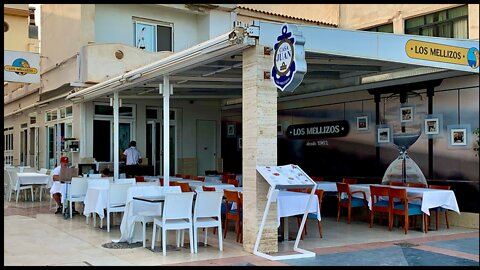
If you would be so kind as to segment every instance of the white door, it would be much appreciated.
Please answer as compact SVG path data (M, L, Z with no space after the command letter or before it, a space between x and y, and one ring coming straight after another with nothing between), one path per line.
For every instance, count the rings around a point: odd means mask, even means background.
M205 170L216 170L216 121L210 120L197 120L197 127L196 134L197 132L196 154L198 162L197 165L197 175L205 175Z

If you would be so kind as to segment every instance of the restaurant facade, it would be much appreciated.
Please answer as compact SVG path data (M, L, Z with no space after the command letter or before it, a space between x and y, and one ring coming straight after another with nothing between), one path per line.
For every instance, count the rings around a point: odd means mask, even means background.
M38 92L4 104L4 135L13 134L12 164L53 168L61 155L68 155L74 167L90 157L102 162L114 162L115 178L120 174L119 157L130 141L135 139L153 175L173 175L177 173L204 175L206 170L242 174L245 199L244 236L244 249L252 251L265 203L268 185L256 172L256 165L297 164L310 175L336 181L344 177L356 177L365 183L379 183L390 163L399 156L393 142L394 134L409 132L419 134L418 140L408 149L408 155L414 160L430 183L451 185L456 193L462 215L452 215L451 224L478 228L478 205L475 199L479 191L479 161L475 151L477 137L472 132L479 127L478 38L478 5L418 5L401 11L399 5L389 5L384 11L376 10L376 21L366 23L360 18L349 15L355 9L370 18L369 10L361 5L311 5L328 11L326 18L317 18L291 10L289 14L279 14L277 7L265 5L121 5L42 5L42 84ZM273 68L277 55L280 37L290 34L296 39L296 55L303 54L306 68L298 86L292 91L280 91L274 80L296 80L285 74L276 74ZM276 251L276 217L269 215L261 248L267 251ZM27 148L18 148L17 132L27 132ZM296 61L297 75L302 72L301 59ZM38 155L37 159L19 158L23 155ZM437 132L425 128L433 121ZM380 129L389 130L386 139L381 136ZM402 119L402 112L410 115Z

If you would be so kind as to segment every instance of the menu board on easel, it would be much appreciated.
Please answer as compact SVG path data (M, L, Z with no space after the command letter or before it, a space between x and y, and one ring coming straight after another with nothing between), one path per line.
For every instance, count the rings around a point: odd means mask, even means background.
M257 170L263 177L272 187L281 188L293 188L311 186L315 185L315 183L299 166L292 164L281 166L256 166Z

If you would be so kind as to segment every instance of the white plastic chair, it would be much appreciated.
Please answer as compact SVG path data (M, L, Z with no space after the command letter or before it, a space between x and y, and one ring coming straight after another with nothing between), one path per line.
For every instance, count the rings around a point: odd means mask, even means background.
M110 213L123 212L125 211L125 207L127 198L127 192L129 187L130 189L131 185L127 183L123 184L118 184L112 183L114 184L110 184L108 199L107 210L107 232L111 231L110 230Z
M189 231L190 247L191 253L194 253L192 226L192 207L194 192L183 192L181 193L165 193L165 200L161 218L154 218L152 241L151 249L154 249L155 238L157 226L160 226L162 230L162 247L163 255L166 256L166 247L167 239L166 230L179 230L188 229ZM179 245L179 236L177 236L177 248Z
M7 169L5 167L4 172L4 195L5 199L8 193L9 190L10 192L10 177ZM13 169L13 167L10 168Z
M89 177L87 178L96 178L94 179L98 178L102 178L101 174L89 174Z
M11 199L12 190L16 192L16 203L18 203L18 200L19 192L22 190L30 189L31 190L32 202L34 201L33 192L33 185L19 185L17 186L18 179L18 175L16 171L11 170L7 170L10 180L10 187L9 192L10 190L9 197L9 202Z
M25 167L24 169L23 167L23 171L24 173L31 172L37 173L37 170L35 168L29 167Z
M223 195L223 192L199 192L196 196L193 218L193 228L195 248L195 253L199 252L198 251L198 228L203 228L218 227L219 246L219 250L223 251L222 233L221 214L221 207ZM208 229L205 229L205 239L204 243L207 247L207 235Z
M69 206L70 218L72 218L72 206L74 202L84 202L87 190L88 185L88 181L82 178L74 177L73 176L70 186L70 188L67 195L67 199L69 202ZM65 204L63 204L63 213L65 208Z
M114 183L119 184L128 184L135 185L136 183L136 182L135 178L119 178L114 181Z
M44 168L41 168L38 172L38 173L43 174L47 174L48 173L48 169Z

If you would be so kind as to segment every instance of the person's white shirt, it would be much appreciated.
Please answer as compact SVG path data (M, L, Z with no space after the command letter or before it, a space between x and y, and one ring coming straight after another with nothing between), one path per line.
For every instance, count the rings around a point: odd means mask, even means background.
M141 155L139 151L134 146L130 146L132 147L126 149L123 154L126 156L126 165L137 165L139 160L140 158L141 160Z
M59 181L53 181L52 185L50 189L50 194L52 195L56 193L61 193L63 198L65 191L65 184L64 184ZM55 169L54 168L51 174L53 178L54 175L60 175L61 167L62 166L57 166Z

